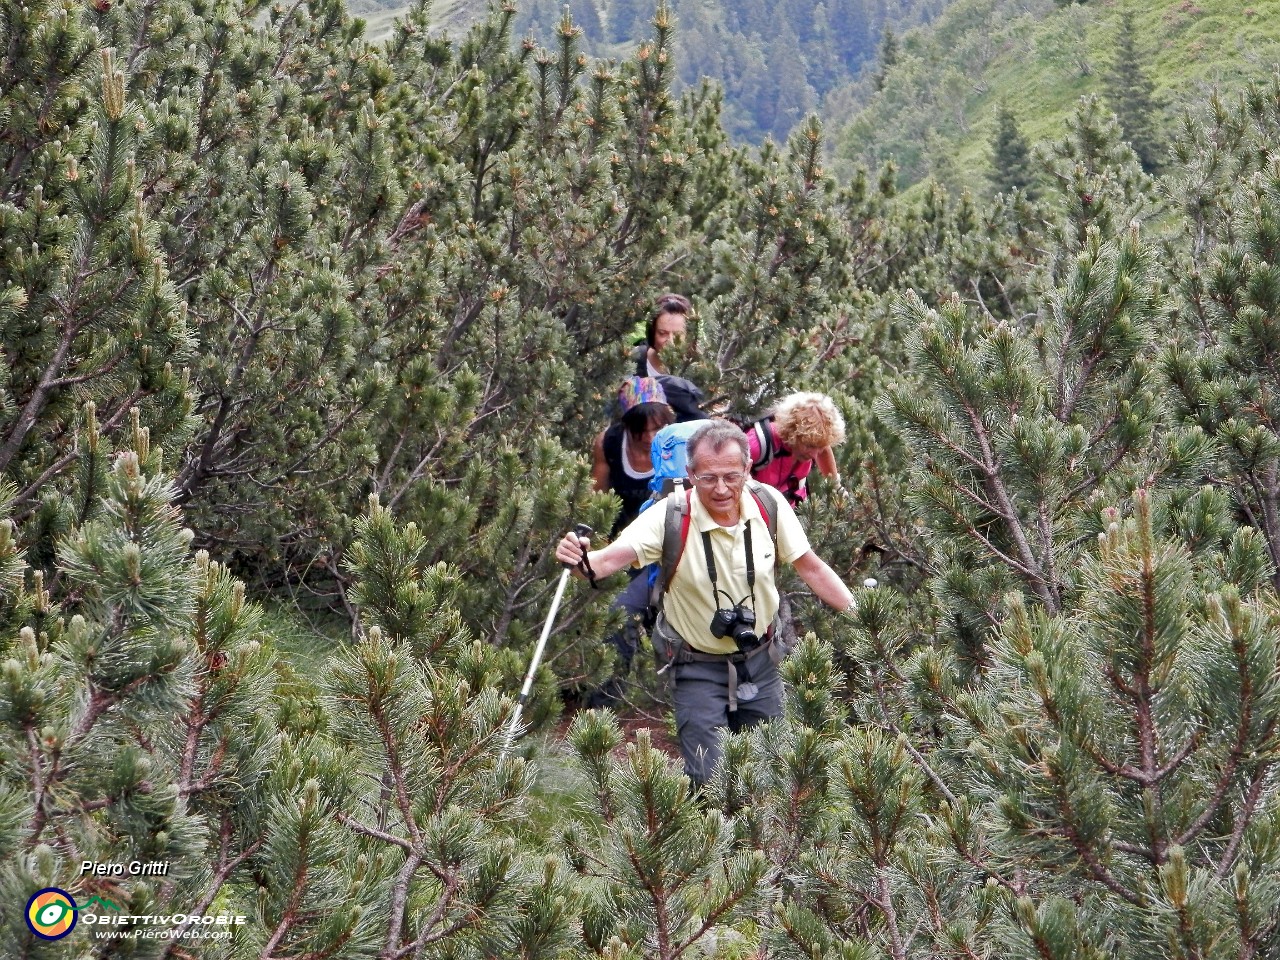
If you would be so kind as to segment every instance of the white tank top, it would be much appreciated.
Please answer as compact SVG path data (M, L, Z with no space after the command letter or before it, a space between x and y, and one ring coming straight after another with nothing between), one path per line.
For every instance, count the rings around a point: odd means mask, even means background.
M623 469L627 476L636 480L643 480L648 479L653 476L654 471L651 465L647 471L641 471L634 468L631 463L628 454L628 448L627 435L624 429L621 447Z

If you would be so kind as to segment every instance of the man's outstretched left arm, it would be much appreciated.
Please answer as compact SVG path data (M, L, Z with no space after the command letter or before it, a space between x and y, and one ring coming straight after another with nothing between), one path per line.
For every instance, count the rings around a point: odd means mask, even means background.
M845 611L853 608L854 601L853 594L838 576L817 554L810 550L794 561L793 566L800 577L820 599L836 610Z

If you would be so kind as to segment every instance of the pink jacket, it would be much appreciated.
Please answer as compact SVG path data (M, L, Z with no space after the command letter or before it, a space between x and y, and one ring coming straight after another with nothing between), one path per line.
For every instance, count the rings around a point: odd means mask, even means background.
M815 462L811 459L800 461L791 455L779 438L775 424L771 419L758 422L760 427L769 430L775 452L772 460L763 466L753 467L752 472L753 478L782 492L793 506L807 498L806 480ZM748 446L753 464L762 458L760 439L754 426L747 429Z

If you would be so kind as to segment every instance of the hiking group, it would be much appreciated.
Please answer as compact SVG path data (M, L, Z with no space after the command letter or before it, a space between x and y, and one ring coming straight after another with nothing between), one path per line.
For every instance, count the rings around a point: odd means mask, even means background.
M844 422L829 396L801 392L783 399L771 413L744 428L728 420L710 418L701 410L702 394L690 381L669 375L662 353L685 336L691 309L688 299L671 293L660 297L646 327L645 341L634 350L635 374L624 381L618 395L619 420L596 437L593 449L594 488L615 493L623 503L607 546L592 550L589 538L572 532L559 542L555 556L578 576L596 581L628 568L631 579L612 604L626 611L625 627L610 638L625 673L638 649L641 622L647 626L663 672L672 675L677 735L687 775L701 787L719 762L721 730L737 731L781 714L783 689L777 667L784 653L778 621L781 599L777 579L779 564L789 564L818 598L837 610L853 609L852 591L811 548L793 508L808 496L807 479L814 466L838 488L840 483L832 448L844 440ZM613 705L620 698L621 678L616 675L588 700L590 706Z

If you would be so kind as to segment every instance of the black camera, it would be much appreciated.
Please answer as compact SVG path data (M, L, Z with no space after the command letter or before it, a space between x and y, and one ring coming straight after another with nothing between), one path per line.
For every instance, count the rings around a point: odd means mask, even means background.
M754 631L756 619L753 611L741 605L736 605L730 609L721 608L716 610L710 625L711 634L719 639L729 635L741 652L749 652L760 644L760 638Z

